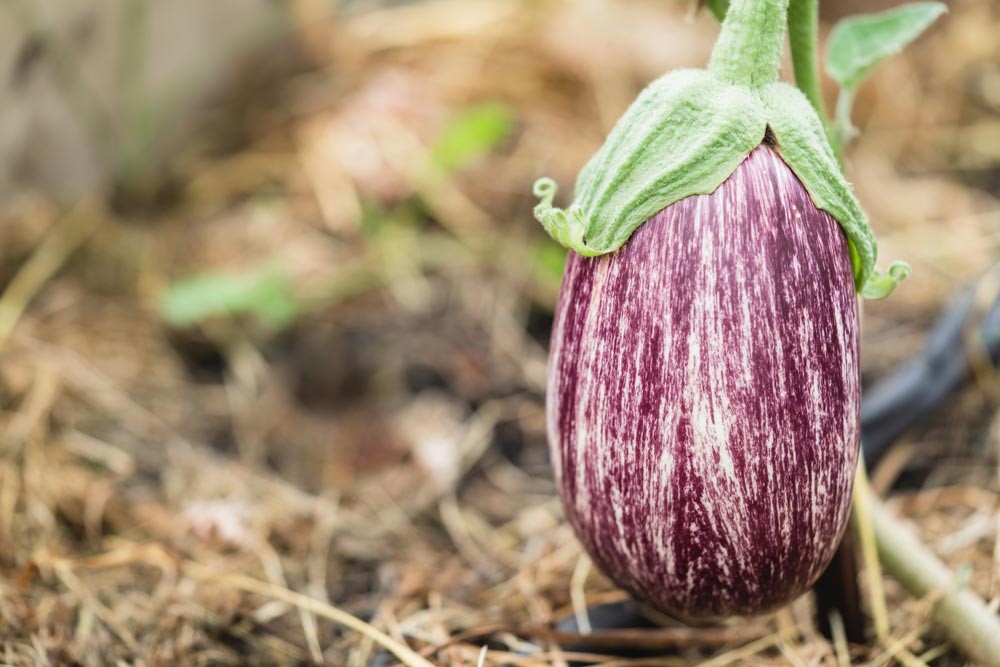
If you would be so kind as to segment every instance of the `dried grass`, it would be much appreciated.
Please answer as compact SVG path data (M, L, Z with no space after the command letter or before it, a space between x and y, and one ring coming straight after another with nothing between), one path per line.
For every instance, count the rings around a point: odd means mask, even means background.
M560 512L544 454L544 339L559 279L540 261L541 235L530 218L530 181L543 172L568 182L639 84L667 67L698 64L715 28L706 17L684 26L668 3L576 3L436 2L329 17L319 3L299 1L300 39L314 62L275 99L240 101L262 109L252 142L237 152L213 157L181 150L182 194L173 206L118 213L102 203L99 225L76 228L48 201L9 209L27 253L0 254L0 425L0 662L6 664L281 665L427 665L785 665L908 664L961 664L927 625L929 602L911 600L889 579L889 646L830 645L814 629L808 596L775 615L696 626L658 617L659 628L570 632L554 625L574 616L586 630L587 607L625 599L586 560ZM990 0L960 0L943 26L905 58L886 65L862 97L860 120L871 128L853 153L851 171L884 239L884 255L912 258L915 277L891 300L866 309L865 372L873 376L917 350L921 333L957 283L980 275L996 261L1000 226L996 160L971 161L969 143L995 125L996 43L976 38L987 25L1000 30L1000 17ZM897 478L905 488L893 501L944 559L969 567L969 585L995 604L1000 602L1000 485L997 478L996 379L987 367L983 383L964 392L896 449L891 470L874 476L883 489ZM305 311L293 328L276 334L249 321L213 321L179 332L163 325L156 304L166 285L193 270L250 268L276 261L287 269ZM421 177L431 143L456 108L484 100L501 100L516 113L515 135L496 152L442 183ZM659 657L625 658L614 653L639 647Z

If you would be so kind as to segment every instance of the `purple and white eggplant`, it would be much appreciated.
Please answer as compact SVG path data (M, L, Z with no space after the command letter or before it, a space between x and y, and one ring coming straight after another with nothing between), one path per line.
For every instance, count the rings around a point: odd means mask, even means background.
M759 146L713 194L688 197L664 209L637 230L624 249L598 258L570 257L557 311L549 369L548 429L553 466L569 520L598 566L622 587L659 608L696 616L757 612L791 600L811 585L831 558L847 519L859 442L858 312L847 243L835 219L815 207L801 183L771 147Z
M568 519L597 566L617 584L661 609L693 617L761 612L796 598L815 581L834 553L847 520L859 446L859 323L857 291L876 298L887 294L909 270L900 263L884 274L875 269L876 244L864 214L844 179L817 113L800 91L777 80L788 0L733 0L708 70L681 70L666 75L645 89L579 176L572 206L554 208L555 184L547 178L536 183L536 215L555 240L572 249L557 309L550 357L547 414L551 457Z

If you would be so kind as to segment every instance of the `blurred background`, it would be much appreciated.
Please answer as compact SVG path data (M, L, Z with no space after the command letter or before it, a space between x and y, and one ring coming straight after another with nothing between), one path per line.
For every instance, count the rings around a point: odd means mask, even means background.
M811 622L809 597L773 615L690 630L643 662L623 662L548 629L625 597L590 568L562 515L548 466L544 429L545 352L565 254L531 217L533 179L551 174L568 192L578 170L643 84L672 68L704 65L719 27L711 16L680 0L431 0L419 2L308 0L1 0L0 15L0 634L3 664L258 665L390 665L396 661L377 641L318 616L280 595L291 590L352 614L442 665L689 664L844 664ZM882 64L861 91L854 119L862 134L848 152L848 172L880 238L883 262L907 258L914 274L889 300L865 306L863 364L869 385L920 353L926 333L960 288L977 280L975 303L986 308L998 295L993 267L1000 257L1000 7L994 0L953 0L948 14L904 54ZM971 381L892 445L872 474L874 483L930 546L993 604L1000 602L1000 487L998 473L1000 385L988 358L978 355ZM886 578L894 631L904 647L936 664L963 664L928 624L928 604L913 600ZM888 1L822 0L823 35L840 16L892 6ZM249 575L273 587L267 596L242 591L229 574ZM860 646L850 654L856 662L890 663L882 649Z

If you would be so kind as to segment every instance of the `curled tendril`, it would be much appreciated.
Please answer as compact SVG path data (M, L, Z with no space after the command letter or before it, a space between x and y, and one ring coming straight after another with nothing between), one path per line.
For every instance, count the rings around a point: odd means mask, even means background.
M533 194L541 200L539 206L544 205L552 206L551 205L558 190L558 186L554 180L548 177L543 177L536 180L533 186Z
M876 300L885 298L891 294L898 284L909 277L911 273L911 268L909 264L903 261L895 261L885 273L876 266L860 292L865 299Z
M585 232L586 222L581 209L576 204L565 210L552 205L558 190L557 184L550 178L539 178L533 186L533 193L540 200L534 209L534 215L553 239L565 247L571 249L584 256L595 256L601 254L586 246Z

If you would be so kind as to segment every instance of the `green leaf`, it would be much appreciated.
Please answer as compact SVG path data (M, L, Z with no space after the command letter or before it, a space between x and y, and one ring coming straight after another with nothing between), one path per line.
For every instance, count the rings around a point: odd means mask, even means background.
M838 22L831 32L827 47L827 72L845 89L853 92L873 67L886 58L900 51L915 39L940 16L947 11L947 6L938 2L919 2L904 5L879 13L850 16Z
M729 7L729 0L704 0L704 4L715 18L721 23L724 19Z
M509 137L513 126L513 115L509 107L500 103L487 103L463 110L451 119L432 147L430 157L432 169L440 175L449 175L490 153Z
M210 318L249 315L256 317L267 326L279 329L291 324L296 318L299 311L290 285L282 273L271 267L241 273L220 272L196 275L185 278L172 285L161 302L161 312L166 321L173 326L180 327L190 326Z

